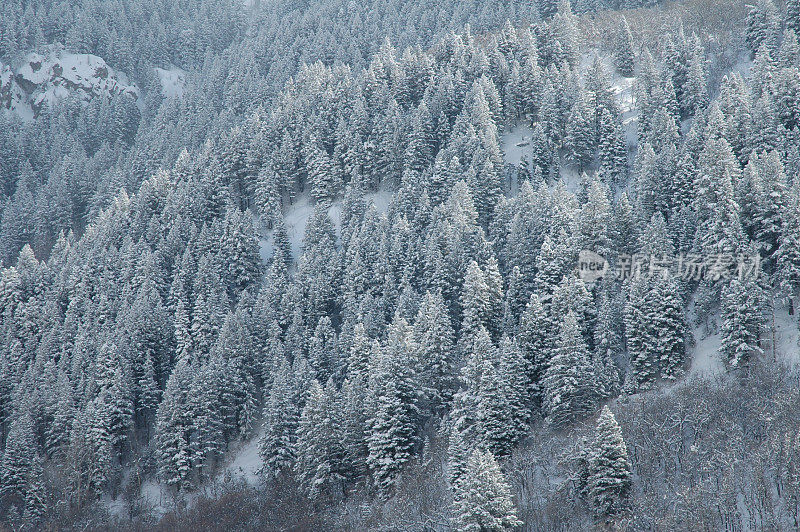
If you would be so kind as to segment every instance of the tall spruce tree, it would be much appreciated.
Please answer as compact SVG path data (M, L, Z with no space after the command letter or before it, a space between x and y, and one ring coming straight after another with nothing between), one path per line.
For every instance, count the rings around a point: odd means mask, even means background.
M587 494L591 504L596 513L605 516L614 515L626 510L632 484L631 478L632 474L627 449L620 427L608 406L604 406L599 417L596 428L596 435L591 447L588 451L586 461Z
M763 353L760 342L761 333L764 326L765 303L761 289L754 281L742 281L733 278L723 292L721 315L721 343L720 350L731 369L746 369L754 362L754 358Z
M615 66L620 74L626 77L632 77L634 70L634 65L635 59L633 47L633 40L627 19L623 16L618 27L613 52L614 62Z
M475 450L467 461L464 473L454 487L454 503L455 525L458 530L468 532L499 532L512 530L523 524L518 517L509 486L496 459L489 451Z
M544 398L544 407L548 420L555 425L563 425L587 416L595 409L597 400L597 379L590 358L590 354L582 335L575 312L570 311L564 318L553 351L553 355L543 378Z

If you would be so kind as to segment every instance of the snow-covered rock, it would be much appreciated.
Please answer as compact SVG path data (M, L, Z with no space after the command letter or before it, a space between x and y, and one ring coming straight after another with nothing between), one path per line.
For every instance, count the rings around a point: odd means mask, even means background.
M129 94L135 99L139 99L139 89L129 81L126 75L109 67L102 58L91 54L75 54L64 51L59 47L53 46L43 53L31 53L25 56L20 64L14 68L10 65L0 62L0 107L14 111L24 119L34 119L45 106L50 106L67 97L72 96L84 101L88 101L96 97L117 95L125 93Z

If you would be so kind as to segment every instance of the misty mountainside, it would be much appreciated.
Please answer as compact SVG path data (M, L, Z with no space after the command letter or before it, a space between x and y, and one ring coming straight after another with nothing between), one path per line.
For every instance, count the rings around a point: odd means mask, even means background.
M11 530L455 530L796 530L800 524L800 317L800 0L532 0L455 2L210 0L8 0L0 14L0 528Z

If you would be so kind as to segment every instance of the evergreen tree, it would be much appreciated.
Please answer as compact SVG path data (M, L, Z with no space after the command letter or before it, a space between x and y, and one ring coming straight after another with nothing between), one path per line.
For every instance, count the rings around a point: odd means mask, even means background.
M529 380L530 370L527 360L521 351L517 342L505 335L500 341L498 348L499 361L498 366L498 373L502 387L507 390L507 401L510 412L511 425L514 429L508 430L514 435L509 439L513 445L526 434L531 412L532 386Z
M755 174L754 187L757 194L757 199L752 211L755 230L753 235L755 240L763 246L767 256L771 256L775 251L778 245L778 239L781 232L783 213L788 210L787 204L788 192L787 178L779 154L775 151L760 156L756 154L752 156L748 168Z
M733 278L723 292L721 315L722 322L721 329L721 343L720 350L729 366L734 369L746 368L752 363L754 358L764 352L760 346L760 338L763 326L764 302L760 287L752 281L741 281Z
M277 476L283 472L289 471L293 466L295 458L295 444L297 424L299 419L299 398L294 386L291 367L286 359L282 359L271 386L268 399L265 403L263 415L264 423L264 433L259 444L259 454L263 461L262 471L271 476Z
M657 378L657 362L654 358L654 352L652 344L653 338L650 320L652 316L647 302L648 282L646 276L640 275L630 283L628 301L625 307L624 316L626 345L629 353L632 374L638 387L645 387Z
M226 421L225 416L229 410L229 406L222 403L228 399L222 393L224 380L226 379L219 355L215 355L200 368L199 372L194 378L190 386L190 394L188 407L192 421L190 437L190 444L192 455L191 467L205 477L225 450L226 438Z
M490 292L485 275L475 260L470 262L464 277L464 282L460 299L462 311L461 341L465 349L475 337L482 326L488 329L490 314Z
M318 497L322 495L336 495L344 478L344 452L340 435L342 411L335 388L331 380L324 390L315 379L312 384L297 427L296 456L295 470L300 480L308 491L311 497Z
M306 142L304 149L304 161L308 178L311 196L317 201L332 199L338 192L342 184L338 166L331 158L321 145L317 139L313 137Z
M178 489L191 487L190 473L193 456L191 444L191 436L193 424L191 417L189 393L192 379L191 374L191 367L188 362L181 361L175 368L169 378L164 394L164 398L159 406L156 417L155 436L155 451L158 462L159 476L168 486Z
M634 70L634 65L635 59L633 47L633 40L627 20L623 15L618 28L613 53L615 67L616 67L620 74L626 77L632 77Z
M273 220L277 217L281 215L281 194L280 190L279 177L270 164L268 164L259 172L256 183L255 198L256 207L261 218L267 225L271 225Z
M456 396L451 414L454 421L454 430L461 432L465 441L480 445L500 455L507 455L521 434L521 424L525 421L518 418L524 398L516 394L521 390L514 385L525 378L523 360L510 350L498 356L497 350L493 345L485 328L481 327L467 355L466 363L462 371L462 389ZM494 361L499 358L501 363L495 365ZM524 394L524 379L521 387Z
M796 181L789 198L786 209L782 217L782 229L779 238L779 246L776 252L777 274L779 284L784 294L790 298L790 303L794 305L794 300L800 292L800 196L797 190L798 185Z
M235 302L242 290L255 285L262 275L258 241L249 212L242 212L235 210L229 210L226 214L220 252L222 263L226 268L226 278L229 284L229 297Z
M24 506L23 519L29 524L36 526L46 514L49 507L47 493L45 485L45 479L41 456L37 454L33 459L31 463L31 467L26 482L26 490L24 502Z
M709 99L708 95L707 78L705 63L705 53L701 50L693 53L690 59L686 84L684 90L684 97L682 100L682 109L689 114L695 115L704 109L708 104Z
M598 156L600 167L598 172L607 185L611 186L624 183L627 177L628 165L627 145L620 121L614 117L608 109L603 108L600 116Z
M410 137L409 137L404 159L404 166L406 170L410 170L416 173L416 175L421 175L428 167L432 163L435 145L433 121L426 103L422 101L415 113L412 122L412 129Z
M29 414L18 415L10 424L4 450L0 464L0 497L9 505L15 504L21 507L24 503L28 490L28 480L32 470L36 452L36 444L34 432L33 420Z
M422 301L414 323L414 340L418 349L416 356L424 391L433 409L450 401L455 390L455 382L456 360L454 346L454 334L444 301L440 293L428 291Z
M367 334L366 329L362 323L358 322L354 327L352 336L350 340L350 348L347 360L347 376L352 380L358 380L366 382L369 376L369 367L370 361L374 354L376 348L374 343Z
M531 165L530 169L532 173L536 172L537 167L540 170L541 174L546 176L550 174L550 169L553 164L553 155L554 151L550 138L548 138L545 128L541 122L537 122L534 126L531 136L530 147L530 157Z
M657 335L655 349L658 354L660 370L662 378L674 380L683 374L686 357L686 350L685 341L688 331L688 327L684 315L682 298L680 297L678 285L673 278L656 280L656 285L652 293L652 298L654 310L653 322Z
M475 450L468 459L464 473L453 488L454 496L455 523L457 530L468 532L500 532L514 529L522 524L517 515L508 483L494 457L489 451Z
M552 325L537 294L532 294L523 314L520 319L519 333L518 337L520 350L526 360L529 373L528 378L533 396L540 402L543 397L543 388L542 381L549 364L552 351L552 339L555 335Z
M569 116L567 123L567 129L565 141L565 145L572 160L582 170L592 162L594 155L594 129L589 110L584 98L580 98L575 102Z
M544 398L544 407L549 421L555 425L563 425L586 416L594 410L597 398L597 381L590 359L589 351L582 337L576 315L570 311L565 317L548 367L543 378Z
M796 0L786 0L786 26L793 31L795 35L800 34L800 1Z
M308 351L309 361L316 374L316 378L326 380L331 377L339 374L340 368L339 354L336 349L336 336L329 317L323 316L319 320L315 329L313 337L309 341L309 346Z
M779 19L777 14L777 10L771 0L757 0L754 5L750 6L747 17L746 44L754 55L763 45L770 49L775 47L777 43L779 24Z
M604 516L610 516L623 512L627 507L627 499L630 495L631 485L631 469L626 445L624 441L620 427L608 406L604 406L598 419L594 441L586 459L587 467L586 476L587 480L586 491L592 506L597 514Z
M373 406L369 421L369 433L367 438L369 451L367 461L379 490L385 495L390 492L402 467L411 457L418 440L419 394L419 381L410 356L415 350L412 330L403 317L397 316L389 328L386 343L370 364L369 399Z

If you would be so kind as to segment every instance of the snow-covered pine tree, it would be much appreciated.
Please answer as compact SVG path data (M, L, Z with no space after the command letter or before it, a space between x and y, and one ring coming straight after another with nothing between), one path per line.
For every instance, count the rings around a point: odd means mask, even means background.
M760 343L760 337L764 324L765 302L761 287L754 282L749 280L741 281L733 278L723 292L721 315L721 343L720 350L730 368L746 370L753 362L755 357L763 353Z
M550 422L555 425L561 426L589 415L595 409L597 398L597 380L590 358L590 354L583 338L575 313L570 311L564 318L559 335L555 343L553 354L543 379L544 397L544 409Z
M265 226L270 227L275 219L281 215L281 191L279 182L280 178L273 168L270 162L261 169L257 177L255 193L255 205L258 213Z
M514 443L524 436L528 429L528 424L531 414L532 387L529 380L530 372L528 361L524 356L515 340L507 336L503 336L500 341L498 347L499 360L498 365L498 373L501 381L508 394L507 402L511 411L511 420L513 424L515 434L509 439Z
M578 166L581 171L591 164L594 156L594 150L595 146L594 139L594 126L590 110L586 102L584 97L579 97L573 106L567 121L567 126L565 141L565 146L572 161Z
M178 489L191 487L190 473L193 454L191 443L191 434L193 423L191 418L189 393L192 380L192 367L189 362L181 360L176 366L170 376L156 416L155 435L155 452L158 463L159 477L170 487Z
M626 18L623 16L618 27L613 52L614 64L621 76L630 77L634 74L635 58L633 47L633 38Z
M264 405L263 416L264 433L259 442L259 455L263 462L261 470L265 475L275 477L292 470L296 456L295 451L296 432L300 414L298 407L300 398L294 386L293 371L287 359L283 358L277 366L269 392L269 396Z
M757 0L753 5L749 6L749 10L747 15L746 42L753 55L763 46L772 49L777 45L777 41L779 34L779 18L776 7L771 0Z
M790 300L792 307L795 307L795 300L800 292L800 196L798 189L799 183L795 182L789 197L783 216L781 233L778 240L779 246L776 252L777 278L782 291Z
M779 235L783 224L782 217L787 210L788 191L787 178L779 153L773 151L758 157L757 155L751 156L751 164L758 168L756 172L757 180L755 186L758 193L754 212L755 232L754 236L756 241L762 245L766 256L771 256L777 248Z
M320 144L316 138L312 137L304 144L304 162L311 194L315 201L321 201L331 199L338 193L342 185L342 181L339 168Z
M22 414L13 419L10 425L3 455L0 461L0 496L6 504L11 505L15 504L21 507L24 503L27 492L28 480L36 453L36 444L34 432L33 420L29 414Z
M786 22L787 28L791 29L796 35L800 33L800 0L786 0Z
M261 267L262 263L259 252L259 245L250 212L242 212L235 209L228 209L224 220L222 240L219 250L221 262L226 267L225 276L229 286L229 297L236 302L241 291L257 284L263 273Z
M547 308L553 293L572 264L570 260L570 252L568 238L565 233L561 233L554 240L547 234L536 259L536 273L534 285L543 305Z
M611 253L612 243L608 232L611 224L612 211L609 198L610 194L608 187L594 178L588 183L587 199L578 215L577 224L577 246L582 250L590 250L608 258Z
M539 168L542 175L547 176L553 163L553 157L554 151L550 138L548 138L545 128L541 122L537 122L534 126L531 134L530 149L530 157L531 165L530 170L532 174Z
M430 166L433 161L435 142L433 121L429 110L425 101L422 101L414 114L412 121L411 129L403 163L406 170L410 170L420 175Z
M376 359L370 363L369 395L373 410L370 412L368 442L369 453L367 462L380 492L385 495L391 492L397 476L411 456L419 438L418 434L420 390L418 377L411 356L416 350L413 338L413 331L404 318L396 316L387 333L386 343L376 355Z
M317 323L313 336L309 339L308 346L308 354L309 362L316 373L316 378L322 382L326 382L328 378L336 375L338 379L338 375L341 370L341 362L339 359L339 354L336 348L336 334L333 328L330 318L327 316L322 316Z
M200 368L199 373L195 375L190 387L189 402L189 415L192 421L190 444L192 452L192 470L199 472L200 479L207 479L216 462L225 450L226 440L226 432L233 432L230 426L226 426L225 414L231 409L221 403L228 398L223 398L222 391L224 381L226 377L219 355L212 355L210 360Z
M620 388L620 371L616 362L622 350L623 326L619 299L619 293L613 285L614 279L603 279L598 294L598 311L597 326L595 330L595 351L594 362L601 387L601 398L606 399L618 395Z
M624 254L631 255L637 251L638 247L638 242L639 230L633 206L628 196L627 192L622 192L614 206L613 216L609 230L615 250L618 254Z
M697 50L690 56L689 68L687 74L687 79L683 94L684 96L681 102L681 106L685 113L695 115L704 109L708 104L709 100L707 83L706 60L704 50Z
M531 386L531 392L533 397L537 402L541 402L543 397L543 388L542 381L549 364L552 351L552 339L556 335L538 295L533 293L520 319L518 339L521 352L526 360L529 371L528 380Z
M657 378L658 370L658 361L654 359L655 351L653 347L654 335L652 318L653 314L647 297L650 283L648 278L643 274L632 280L629 286L628 300L624 312L625 334L626 344L630 359L631 371L637 387L647 387Z
M598 419L595 438L590 449L587 450L586 465L587 469L586 474L587 483L586 490L590 503L597 514L601 516L612 516L626 510L631 488L631 469L626 445L620 427L608 406L604 406Z
M465 532L499 532L512 530L523 524L518 518L508 482L505 478L499 465L491 452L475 449L467 461L466 467L458 482L453 486L455 523L456 529Z
M467 349L482 326L488 328L490 313L491 297L485 274L475 260L469 263L465 276L460 300L463 318L460 332L461 344L462 349Z
M520 425L521 404L524 398L517 395L519 391L524 392L524 362L510 350L498 357L498 351L492 343L485 328L481 327L466 356L466 363L462 371L462 390L457 394L451 414L454 421L455 430L461 432L464 440L472 445L479 445L499 455L507 455L521 434ZM522 388L513 385L523 379ZM499 363L494 362L500 357Z
M246 326L244 312L240 304L236 311L229 313L211 353L210 358L217 364L220 377L219 390L221 394L219 407L223 415L226 433L233 435L244 436L249 434L258 415L257 366L255 362L255 356L251 333Z
M627 144L620 120L614 117L608 109L603 107L600 118L600 136L598 156L600 166L598 173L608 186L614 186L626 181L628 170L628 163Z
M421 303L413 327L415 342L418 350L416 355L419 373L426 396L431 408L435 409L447 403L451 400L456 387L456 355L454 347L455 339L448 312L441 294L437 291L427 291Z
M657 334L655 345L655 349L659 359L659 365L661 377L670 380L674 380L683 375L686 362L686 339L688 332L688 327L684 314L684 304L679 292L679 288L675 279L670 277L666 279L656 279L654 288L652 292L652 304L654 308L654 314L653 319Z
M23 518L26 523L35 527L45 515L51 506L45 484L45 478L43 466L43 458L37 453L31 462L31 466L26 481L26 491L24 501L24 507Z
M342 411L338 393L331 379L324 389L315 379L311 385L297 428L295 473L312 498L327 496L338 496L341 492L344 475L344 465L345 451L342 445L341 431L342 427Z

